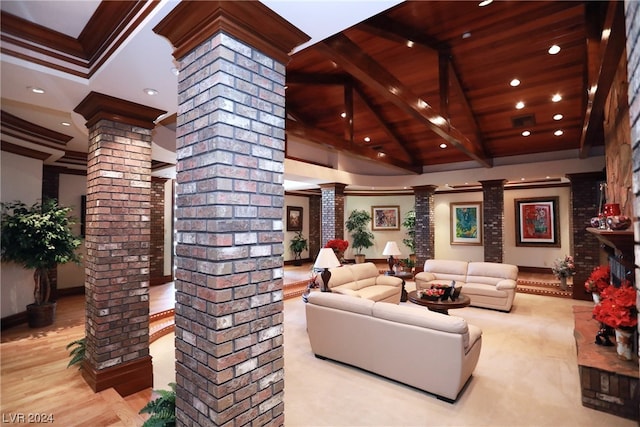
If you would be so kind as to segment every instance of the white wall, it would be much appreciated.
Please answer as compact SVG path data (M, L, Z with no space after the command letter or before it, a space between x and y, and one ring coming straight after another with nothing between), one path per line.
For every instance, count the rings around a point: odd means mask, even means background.
M415 203L415 197L412 195L395 195L393 196L349 196L345 197L345 223L353 209L364 210L371 214L371 206L399 206L399 218L401 224L408 211L414 209ZM400 225L400 230L380 230L372 231L370 222L369 229L374 235L374 245L370 248L361 250L367 259L383 259L388 258L382 252L387 241L395 241L403 254L398 258L407 258L410 252L409 248L402 243L402 240L407 237L406 230ZM345 258L349 259L353 259L356 252L352 246L353 241L345 227L344 234L345 238L349 243L349 247L345 254Z
M283 261L289 261L294 260L295 256L289 249L289 244L298 232L286 230L287 220L287 206L298 207L302 207L303 211L302 235L309 241L309 198L303 196L285 195L285 205L283 209L283 214L284 248ZM304 259L310 257L308 250L302 251L301 258Z
M60 174L59 179L59 205L72 208L70 215L74 218L76 222L72 227L72 232L79 236L81 229L80 223L81 219L81 196L86 195L87 187L87 181L86 176L80 175ZM83 287L85 277L84 264L82 261L80 264L70 263L59 265L57 269L58 277L57 289L61 289L79 287ZM85 251L84 239L77 252L84 258Z
M42 189L42 161L2 151L0 161L1 169L0 173L1 191L1 202L10 202L18 200L30 205L41 199ZM1 310L0 317L6 317L26 310L26 305L33 303L33 272L19 267L12 263L2 263L2 268L0 274L0 282Z
M434 197L435 221L435 240L434 257L438 259L448 259L468 261L484 261L484 249L483 245L451 245L451 231L452 225L451 221L450 206L451 203L483 202L483 193L480 191L471 193L450 193L440 194L436 193ZM484 234L482 237L484 243Z

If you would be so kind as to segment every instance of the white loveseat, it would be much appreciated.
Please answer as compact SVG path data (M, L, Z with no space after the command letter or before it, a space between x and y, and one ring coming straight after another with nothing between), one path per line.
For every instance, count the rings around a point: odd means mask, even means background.
M382 301L399 304L401 298L402 284L402 279L392 276L388 276L379 273L378 269L374 263L368 262L359 264L349 264L330 269L331 275L329 282L329 287L332 292L368 299L375 301ZM317 281L322 282L321 276L317 276Z
M416 289L426 289L435 284L449 284L455 279L456 287L462 286L461 293L470 297L472 306L494 309L509 312L512 307L516 292L518 271L518 267L510 264L485 262L471 262L452 260L439 260L431 259L425 261L423 272L417 273L415 277Z
M468 324L463 318L432 312L423 307L408 305L398 305L332 293L313 292L309 295L308 302L305 306L308 333L312 350L317 357L330 359L360 368L433 394L445 401L452 402L456 400L477 365L481 349L482 333L478 327Z

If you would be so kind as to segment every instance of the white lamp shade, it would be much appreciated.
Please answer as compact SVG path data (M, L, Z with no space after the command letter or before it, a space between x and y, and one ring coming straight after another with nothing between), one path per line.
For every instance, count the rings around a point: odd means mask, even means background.
M402 254L397 245L395 241L388 241L385 246L383 251L383 255L397 256Z
M316 259L314 266L316 268L332 268L340 266L340 262L337 258L332 248L322 248L319 253Z

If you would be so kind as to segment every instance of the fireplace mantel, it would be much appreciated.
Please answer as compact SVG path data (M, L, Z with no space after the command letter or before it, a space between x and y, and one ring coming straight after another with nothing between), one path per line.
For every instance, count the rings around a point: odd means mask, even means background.
M634 235L633 230L604 230L588 227L587 231L595 235L598 240L603 244L609 247L614 251L614 255L618 257L630 258L634 258Z

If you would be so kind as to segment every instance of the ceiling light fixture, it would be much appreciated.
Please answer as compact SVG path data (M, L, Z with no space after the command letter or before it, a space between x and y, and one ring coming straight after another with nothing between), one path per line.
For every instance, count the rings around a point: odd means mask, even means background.
M481 0L478 5L479 7L483 7L488 5L492 3L494 1L492 0Z
M548 52L549 54L554 55L560 52L561 48L557 45L553 45L549 48Z
M563 115L561 114L555 114L553 117L554 120L558 121L563 119Z
M147 88L143 89L143 91L144 93L150 96L154 96L158 94L158 91L154 89L150 88Z
M380 152L376 155L380 158L384 157L387 155L383 152Z
M414 42L410 40L407 40L406 45L407 47L412 48L414 46Z
M515 78L510 81L510 86L515 87L519 86L521 82L520 81L519 79Z
M552 101L555 102L560 102L558 101L562 100L562 96L559 94L555 94L554 96L553 94Z
M528 130L526 130L522 132L521 135L525 137L527 137L531 135L531 132Z
M523 109L525 106L524 102L521 101L517 103L515 107L517 109Z
M369 138L368 136L364 138L364 140L367 144L368 143L371 141L370 136Z
M447 148L447 144L446 143L442 143L438 146L442 149Z
M37 87L32 87L30 86L26 88L33 93L38 94L44 94L45 92L45 90L41 88Z
M347 118L345 117L347 116L345 112L343 112L339 115L343 118Z
M462 34L462 39L466 39L471 37L471 32L466 32Z
M563 131L561 130L556 130L554 133L555 136L561 136L563 135Z

